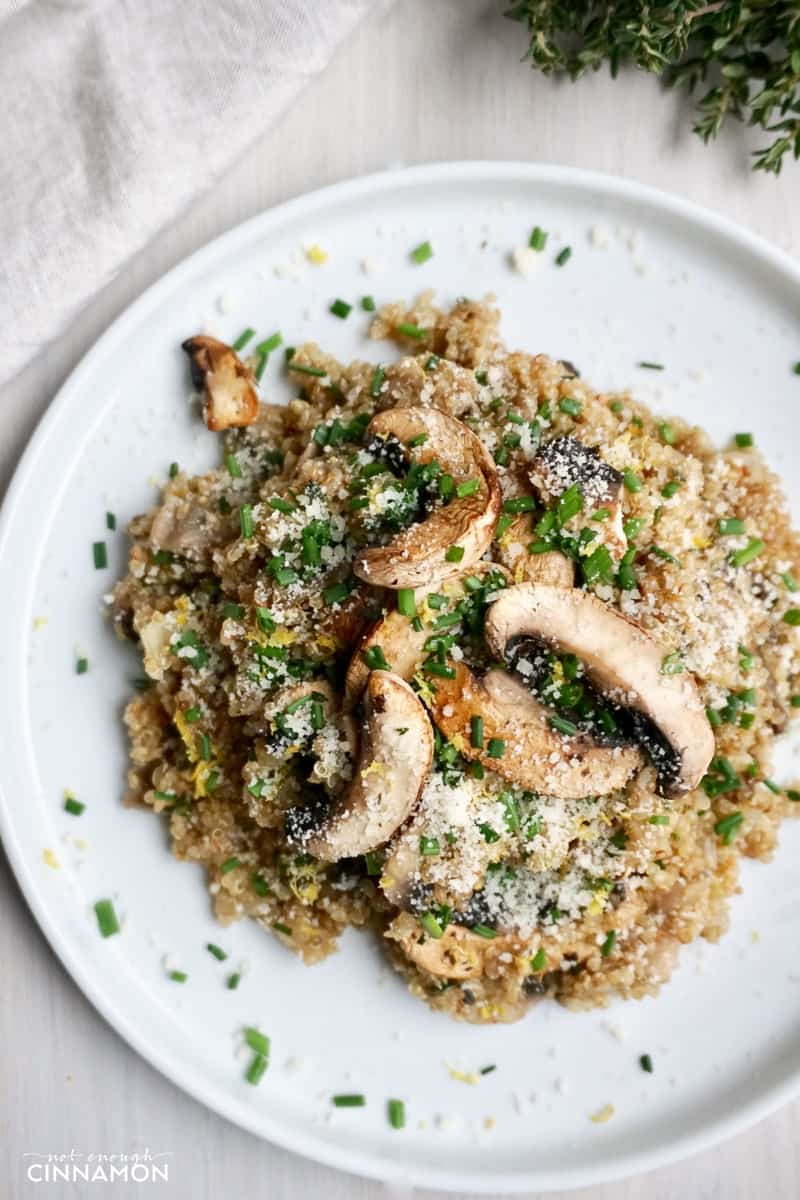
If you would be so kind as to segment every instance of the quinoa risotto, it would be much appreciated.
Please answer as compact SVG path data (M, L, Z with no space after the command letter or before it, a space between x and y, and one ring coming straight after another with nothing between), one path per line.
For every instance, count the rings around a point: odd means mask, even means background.
M223 435L222 466L198 477L173 468L158 505L132 522L129 569L112 594L114 628L141 646L146 677L124 712L131 745L127 800L167 817L175 858L204 864L217 917L223 924L250 916L310 965L331 953L346 926L369 927L414 995L459 1020L512 1022L545 995L577 1009L655 993L673 972L681 943L723 934L741 854L767 861L775 848L779 824L800 793L771 779L772 744L800 704L800 546L778 485L746 432L720 452L699 428L654 416L629 395L595 393L572 364L504 348L491 298L440 311L426 293L409 309L398 303L375 312L370 336L395 341L405 355L390 365L341 364L310 343L284 353L297 396L286 407L259 403L256 374L278 337L249 354L247 334L232 347L202 335L184 343L207 426Z

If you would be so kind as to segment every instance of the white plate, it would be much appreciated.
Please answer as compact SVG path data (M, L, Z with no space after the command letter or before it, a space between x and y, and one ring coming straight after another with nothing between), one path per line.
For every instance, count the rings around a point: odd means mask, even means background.
M213 923L200 870L172 861L161 821L120 805L126 751L119 718L136 657L115 641L100 615L101 595L125 566L125 536L105 533L104 513L113 510L120 526L154 500L153 473L163 480L171 459L194 471L215 459L216 444L190 408L181 339L209 323L229 339L250 323L265 337L279 327L288 342L312 337L342 356L388 357L388 348L363 340L367 319L357 308L345 322L328 314L330 300L374 293L380 302L437 286L445 297L498 293L508 342L573 360L598 388L630 384L650 404L701 421L720 441L736 430L752 430L789 489L796 517L800 493L795 434L800 382L789 369L800 356L800 270L750 234L674 198L622 181L560 168L480 163L424 167L345 183L287 204L230 232L169 273L114 324L70 378L33 439L6 503L0 543L0 677L3 681L2 834L18 880L43 930L78 984L112 1025L156 1067L205 1104L258 1135L332 1165L408 1184L496 1193L586 1185L650 1168L729 1136L795 1094L800 1076L800 972L795 953L800 933L800 826L787 826L772 866L746 864L729 934L720 945L685 948L679 971L657 999L577 1016L547 1002L514 1027L457 1026L409 997L367 936L349 935L339 955L309 970L251 923L222 930ZM258 1089L247 1085L236 1051L238 1030L258 1023L272 1037L272 1066ZM506 258L537 223L551 234L535 276L513 274ZM122 935L103 941L91 905L108 895L125 918ZM401 1133L388 1128L384 1102L395 1095L406 1100L410 1125ZM367 1108L331 1111L329 1095L341 1091L365 1091ZM469 1071L496 1063L476 1087L453 1080L444 1063ZM311 240L330 252L326 266L293 265ZM61 797L68 786L88 806L80 819L64 814ZM110 569L93 570L90 544L108 537ZM264 377L267 395L285 395L276 354ZM411 265L407 252L428 237L436 256L424 266ZM165 977L164 951L190 975L182 987ZM226 973L246 960L249 966L238 991L224 988ZM210 939L231 951L220 965L203 948ZM566 243L574 248L567 266L554 267L554 252ZM611 1102L616 1115L604 1125L588 1116ZM656 1071L648 1076L637 1065L640 1054L651 1053ZM90 658L88 675L73 671L78 650ZM363 259L381 260L383 274L363 274ZM663 362L662 374L636 368L639 360ZM58 856L59 871L45 865L45 847Z

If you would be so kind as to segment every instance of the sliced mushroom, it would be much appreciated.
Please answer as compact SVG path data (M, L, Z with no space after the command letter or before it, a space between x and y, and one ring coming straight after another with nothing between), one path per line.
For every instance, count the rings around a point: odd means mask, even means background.
M182 348L190 358L192 383L202 389L203 417L209 430L217 432L230 428L251 425L258 419L259 403L253 374L242 362L234 350L225 343L209 336L199 335L182 342Z
M191 494L183 497L170 493L157 511L150 530L150 544L154 550L165 550L179 555L199 564L210 565L213 550L229 537L228 523L222 515L203 506L197 497Z
M364 659L364 654L374 647L380 648L392 672L406 680L411 680L425 658L424 645L436 632L433 627L414 628L410 619L393 608L367 630L355 651L348 666L345 683L345 710L352 708L362 695L370 670ZM493 573L509 581L508 572L495 562L480 562L469 572L457 578L446 581L441 587L441 593L450 598L466 594L466 576L480 578ZM422 589L414 598L417 605L424 601L426 590Z
M540 583L567 588L574 585L574 563L557 549L534 554L529 551L528 546L537 539L534 530L535 521L530 513L522 513L516 515L497 543L496 557L511 573L516 582Z
M399 944L407 958L421 969L438 978L464 980L485 975L487 959L497 959L500 955L518 953L522 947L521 942L512 936L501 936L491 939L484 938L461 925L449 924L439 938L432 938L413 917L403 914L392 922L385 935Z
M462 663L455 663L453 679L436 678L433 682L434 697L431 703L431 713L436 725L467 759L480 761L487 768L528 790L571 799L607 794L622 787L643 761L639 749L633 746L600 744L584 732L566 736L551 726L552 711L538 701L525 686L504 670L492 669L480 680ZM482 747L472 746L472 719L475 715L481 717L483 724Z
M714 736L694 679L689 673L664 674L665 649L641 627L588 592L523 584L507 589L488 610L484 631L489 648L502 659L514 639L533 638L563 653L575 654L583 663L587 678L599 691L638 717L638 730L658 772L660 790L666 795L685 792L697 786L714 754Z
M533 462L530 472L530 480L544 500L553 501L575 484L579 485L583 499L584 511L587 515L602 508L609 509L609 515L598 527L609 550L616 558L622 557L628 547L622 524L622 497L623 475L603 459L595 449L568 435L562 435L551 440L542 446Z
M432 731L425 709L406 682L386 671L372 671L365 692L365 725L362 733L360 753L351 784L338 801L322 804L313 803L291 809L286 813L286 835L291 842L326 862L364 854L385 843L407 818L417 802L431 766L433 751Z
M410 407L387 410L375 416L365 431L367 439L394 436L405 446L424 434L427 440L416 451L416 461L423 463L436 460L453 479L456 493L450 502L434 509L426 519L406 529L386 545L369 547L359 553L354 566L356 575L374 585L395 589L421 586L462 574L478 562L490 545L499 512L501 500L495 465L480 439L460 421L434 408ZM457 562L446 559L447 551L460 548L464 553ZM475 489L464 496L457 496L458 486L468 484Z
M431 629L415 630L408 618L396 610L392 610L371 626L364 636L353 654L347 669L345 684L345 708L350 709L358 703L366 686L371 670L364 659L364 653L379 645L392 672L405 680L410 680L416 672L424 657L424 644L431 635Z

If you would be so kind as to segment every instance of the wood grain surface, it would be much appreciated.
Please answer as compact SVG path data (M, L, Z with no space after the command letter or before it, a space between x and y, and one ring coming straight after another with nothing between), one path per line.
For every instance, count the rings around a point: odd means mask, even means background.
M378 4L374 14L273 130L253 144L251 152L109 285L58 342L42 348L33 366L4 389L0 443L0 480L5 486L32 430L63 379L108 323L149 284L186 254L236 223L286 198L337 180L395 165L450 159L515 159L573 164L639 180L691 198L745 225L788 251L800 256L800 167L792 163L778 180L750 173L747 153L759 140L737 128L707 149L689 132L689 104L677 94L663 92L655 80L631 72L613 84L604 74L573 85L543 80L518 61L525 46L521 29L501 20L502 0L400 0L388 11ZM240 1131L191 1100L158 1075L105 1025L57 963L22 901L0 851L0 1197L141 1196L142 1187L37 1186L24 1182L23 1153L32 1150L129 1150L149 1145L173 1151L172 1181L163 1192L177 1198L378 1200L388 1189L301 1160ZM578 1200L794 1200L800 1193L800 1102L724 1146L676 1166L621 1183L572 1193Z

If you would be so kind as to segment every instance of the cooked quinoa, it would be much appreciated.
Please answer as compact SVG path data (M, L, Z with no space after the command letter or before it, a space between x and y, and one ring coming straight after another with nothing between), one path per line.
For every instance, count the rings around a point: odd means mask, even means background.
M654 415L628 394L595 393L572 364L503 347L492 299L440 311L426 293L409 309L398 303L377 311L370 337L395 341L404 356L382 368L362 361L343 366L312 343L300 346L286 362L298 395L285 406L260 404L254 422L223 433L222 465L201 476L173 475L155 508L130 522L130 568L112 593L116 631L141 646L146 681L124 711L131 747L126 800L167 817L175 858L204 864L216 916L223 924L250 916L310 964L332 953L345 926L368 926L415 996L461 1020L513 1021L544 995L576 1008L654 994L675 968L680 944L724 933L741 855L768 861L797 793L771 780L772 743L800 704L799 547L778 482L752 444L718 450L698 427ZM502 662L486 634L505 596L566 595L579 612L595 612L657 654L663 686L695 706L690 733L713 747L688 791L676 774L693 750L637 716L637 691L604 690L590 661L531 636L507 641ZM538 721L548 758L519 746L528 705ZM499 737L480 701L494 678L506 736ZM385 704L406 705L411 721L386 735ZM368 811L376 796L392 796L395 816ZM579 786L559 788L575 764L584 772ZM441 444L457 465L449 471L430 449ZM434 529L452 534L452 545L428 546ZM417 437L395 437L394 429L422 428ZM252 364L244 361L238 376L247 388ZM413 589L401 583L419 558ZM428 551L441 563L424 577ZM503 710L505 687L520 701ZM437 443L440 428L461 432ZM586 780L608 781L596 795Z

